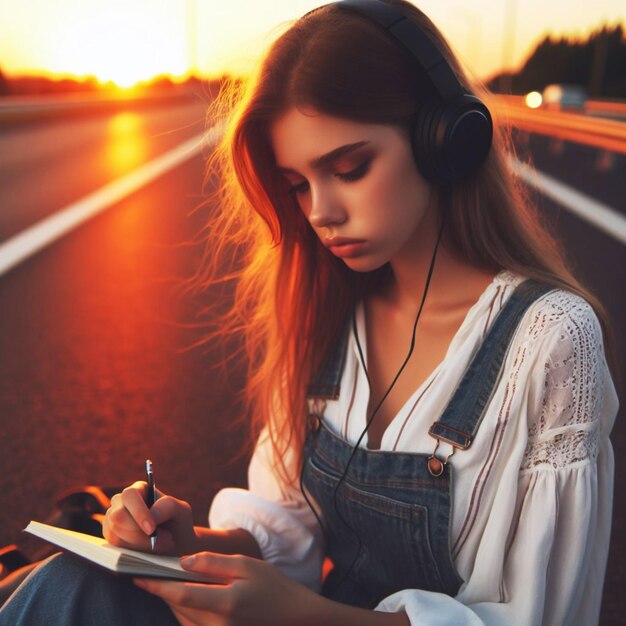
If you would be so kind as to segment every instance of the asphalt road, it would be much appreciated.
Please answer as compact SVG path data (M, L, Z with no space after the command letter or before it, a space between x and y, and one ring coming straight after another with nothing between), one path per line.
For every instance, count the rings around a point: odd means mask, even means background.
M192 211L201 203L202 159L198 156L123 200L0 278L0 546L16 541L32 552L36 546L19 532L32 519L45 519L59 494L79 484L124 485L142 477L143 459L153 458L160 488L192 503L196 523L204 523L211 498L222 485L245 485L245 459L235 458L245 435L237 424L241 409L235 398L243 379L240 372L230 372L227 384L211 375L210 366L221 356L202 349L184 349L202 337L202 329L195 327L198 302L179 295L181 280L193 272L203 249L196 242L208 208ZM204 110L199 102L169 108L27 124L0 131L0 241L202 130ZM624 246L549 201L538 198L545 216L561 236L580 277L606 303L618 330L618 352L624 353L626 344L621 326L625 309L624 270L626 258ZM591 150L533 137L520 141L540 169L623 211L624 156L609 167ZM626 579L625 550L626 511L620 479L626 471L626 432L621 409L613 437L617 467L614 524L602 624L622 624L626 605L619 583Z
M0 419L2 423L0 477L0 545L23 540L20 531L30 518L42 519L50 512L59 494L80 484L125 485L142 478L144 458L153 458L160 488L194 503L197 523L205 523L209 502L219 486L232 482L243 484L245 468L232 460L242 435L229 429L240 409L233 399L242 377L232 371L227 388L210 374L210 365L220 358L201 349L186 349L203 336L197 325L197 303L180 296L180 285L199 262L203 246L195 244L206 215L197 209L201 201L202 159L198 156L98 216L0 278ZM0 152L8 160L7 143L24 134L18 162L40 131L44 145L36 145L30 195L38 220L202 130L204 107L197 104L180 109L120 113L115 116L32 124L0 134ZM22 203L23 178L14 163L0 174L3 238L16 229L14 224L29 225ZM72 137L74 129L82 138L83 149L76 146L66 163L65 142L55 143L60 136ZM107 153L131 155L123 166L108 167ZM66 181L57 166L60 161L70 179L82 181L76 190ZM105 130L127 125L124 137ZM139 155L133 152L135 143L151 146ZM88 129L99 129L94 138ZM48 153L44 164L40 153Z

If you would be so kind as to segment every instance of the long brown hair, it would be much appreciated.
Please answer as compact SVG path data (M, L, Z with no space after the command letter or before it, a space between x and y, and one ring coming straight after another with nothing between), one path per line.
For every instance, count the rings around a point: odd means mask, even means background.
M366 123L387 124L409 128L424 96L411 59L386 33L366 19L328 4L297 21L271 45L254 76L245 85L235 82L225 85L209 112L211 123L224 122L224 134L207 163L206 183L216 186L207 200L213 205L207 231L207 252L191 283L202 288L232 284L235 303L225 311L212 311L214 325L205 338L223 340L241 332L245 338L240 350L233 350L229 358L247 361L246 414L252 421L252 442L266 426L280 471L285 480L296 479L283 459L290 448L298 468L305 434L306 386L342 327L356 300L377 287L389 273L388 265L368 274L353 272L323 247L277 173L269 135L270 123L289 108L308 106L324 114ZM533 204L505 161L513 151L508 131L496 121L493 144L487 160L470 179L450 187L434 187L448 212L442 244L469 264L492 271L507 269L570 291L584 297L595 309L610 347L611 330L604 307L572 276L559 243L549 232ZM489 94L477 84L472 84L439 31L421 11L404 0L387 0L397 6L435 42L465 88L489 103Z

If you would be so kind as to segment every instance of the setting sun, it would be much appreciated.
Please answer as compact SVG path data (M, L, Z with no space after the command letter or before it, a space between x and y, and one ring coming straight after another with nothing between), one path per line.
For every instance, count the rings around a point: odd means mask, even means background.
M227 72L249 72L262 51L287 23L324 2L320 0L276 0L272 3L255 0L233 0L223 3L193 0L29 0L11 3L0 20L0 72L9 75L46 75L56 77L94 77L103 82L112 81L121 87L129 87L160 75L183 78L193 73L205 76L214 76ZM519 67L535 44L549 32L581 35L605 22L624 20L623 0L600 0L592 5L561 0L546 4L544 0L529 0L503 3L499 0L480 0L452 5L435 0L420 0L417 4L428 13L451 41L461 57L479 77L484 78L503 67Z
M188 71L189 63L186 41L186 27L184 6L177 6L170 3L154 3L148 12L145 2L112 0L108 3L78 3L60 0L56 4L55 18L44 24L39 20L31 25L31 41L38 44L30 49L46 49L45 73L54 75L94 76L101 82L111 81L121 87L130 87L141 81L146 81L158 75L182 76Z
M159 59L158 48L151 40L150 33L144 32L136 25L116 21L109 24L93 38L87 32L82 46L86 53L79 63L83 66L81 73L93 73L101 81L112 81L121 87L128 87L143 79L149 78L157 74L161 71L163 59Z
M143 25L139 19L130 19L127 11L126 14L100 16L99 23L92 28L86 27L74 33L71 44L58 48L55 55L58 66L72 68L72 72L78 75L95 75L101 82L112 81L120 87L129 87L142 80L146 80L166 71L174 75L184 73L186 68L180 52L173 48L171 38L161 36L147 25Z

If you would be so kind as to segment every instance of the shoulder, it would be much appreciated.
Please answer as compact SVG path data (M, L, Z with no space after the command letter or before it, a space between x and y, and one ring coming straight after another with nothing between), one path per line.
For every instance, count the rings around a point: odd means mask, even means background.
M602 440L608 437L617 408L614 389L605 358L601 326L593 307L582 296L556 288L533 303L528 312L527 323L520 329L525 335L528 346L534 347L534 356L530 370L526 413L527 417L528 441L521 470L542 468L566 468L595 461Z
M519 342L527 345L533 352L537 351L547 356L551 355L555 358L569 354L603 354L603 342L601 324L591 304L578 294L562 289L556 288L549 291L530 305L518 327L517 338ZM507 285L513 290L523 280L516 280L513 274Z
M528 324L525 329L530 344L535 346L533 378L536 384L535 397L540 403L534 420L529 418L531 434L537 429L543 432L568 426L579 426L597 421L603 412L603 406L610 376L605 358L601 325L593 308L582 296L560 289L555 289L536 301L529 310Z
M585 381L587 385L594 382L600 375L600 371L605 365L602 329L598 318L591 304L577 294L561 289L553 289L538 299L529 307L519 331L523 336L520 340L529 346L535 368L541 368L540 375L547 390L565 378L571 379L579 384Z
M541 414L542 426L561 425L571 420L575 422L584 421L596 414L603 397L605 384L609 375L604 353L603 335L599 320L591 304L581 296L566 290L555 288L538 298L526 311L511 342L508 362L512 376L517 384L526 383L530 425L532 430L537 413Z

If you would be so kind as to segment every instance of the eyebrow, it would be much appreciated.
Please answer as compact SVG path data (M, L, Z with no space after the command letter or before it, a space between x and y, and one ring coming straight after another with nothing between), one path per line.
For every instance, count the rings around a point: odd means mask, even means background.
M330 163L344 156L353 152L359 148L370 143L369 141L362 141L354 143L343 145L321 156L316 158L309 162L310 167L315 170L319 170ZM298 172L290 168L280 166L276 166L279 172L298 174Z

